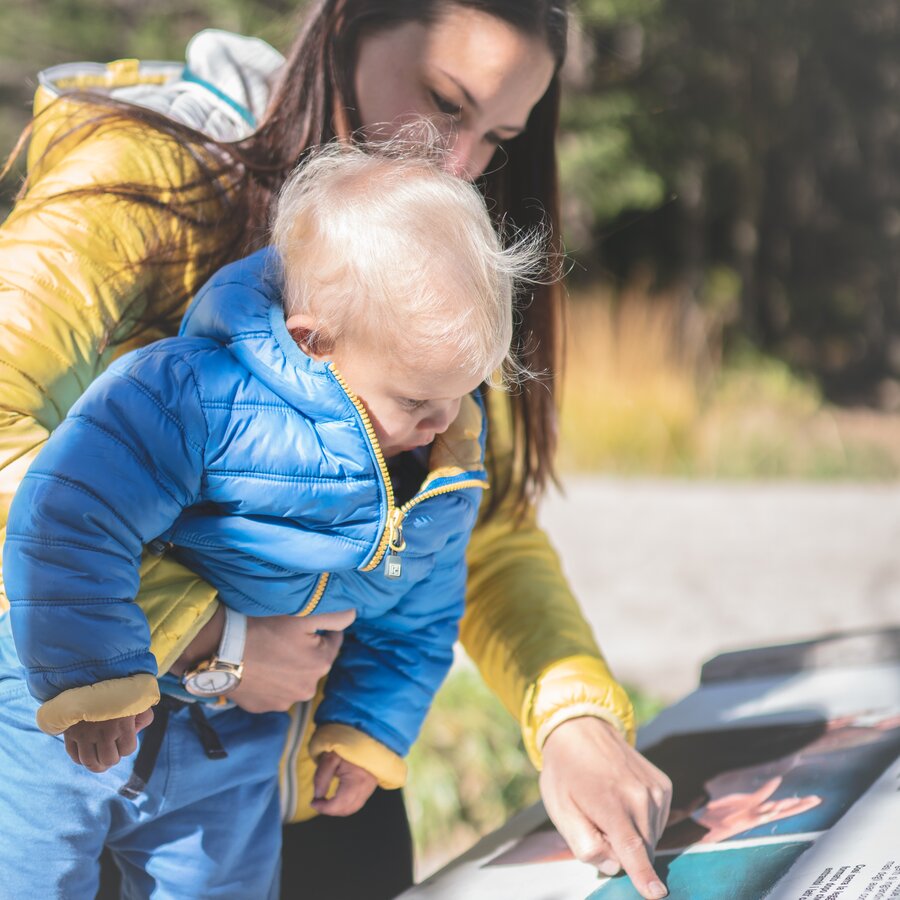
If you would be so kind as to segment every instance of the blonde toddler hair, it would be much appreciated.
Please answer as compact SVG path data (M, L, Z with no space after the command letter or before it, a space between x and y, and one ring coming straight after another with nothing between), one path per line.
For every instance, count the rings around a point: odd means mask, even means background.
M309 338L311 346L330 346L345 336L381 350L405 354L414 363L426 364L431 350L455 345L460 369L489 381L496 372L521 377L511 358L514 304L519 289L542 270L544 235L521 236L504 248L477 187L442 168L443 152L433 144L401 139L375 145L328 144L312 153L288 178L279 196L271 237L283 265L285 315L304 314L317 323Z

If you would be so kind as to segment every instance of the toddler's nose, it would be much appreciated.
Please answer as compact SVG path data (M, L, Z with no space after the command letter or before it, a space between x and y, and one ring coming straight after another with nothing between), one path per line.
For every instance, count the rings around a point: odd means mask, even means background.
M428 431L432 432L432 436L443 433L450 425L456 417L459 411L460 399L444 402L432 408L426 418L419 424L419 428L424 431Z

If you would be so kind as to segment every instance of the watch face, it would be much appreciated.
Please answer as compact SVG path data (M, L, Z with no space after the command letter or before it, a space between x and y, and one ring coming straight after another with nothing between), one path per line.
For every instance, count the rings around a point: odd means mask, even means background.
M194 673L185 680L185 689L194 694L202 696L215 696L224 694L236 687L239 682L239 678L234 672L209 669Z

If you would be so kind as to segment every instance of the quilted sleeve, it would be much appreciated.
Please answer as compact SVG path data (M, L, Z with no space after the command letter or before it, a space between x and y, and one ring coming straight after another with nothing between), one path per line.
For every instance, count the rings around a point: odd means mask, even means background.
M453 648L464 603L465 566L464 557L469 531L452 535L437 558L433 572L413 586L392 611L371 620L358 620L345 634L344 643L327 679L323 701L315 713L318 729L310 742L314 757L329 749L378 776L381 787L394 788L404 784L406 773L404 758L415 740L435 694L453 662ZM367 577L381 578L380 571Z
M608 721L632 741L634 737L634 717L629 697L610 672L561 570L559 559L546 534L539 528L533 508L520 517L509 508L502 508L475 528L469 547L466 610L461 626L461 641L487 683L521 726L526 749L536 768L541 768L541 747L552 729L568 719L590 714ZM492 484L501 484L509 459L503 444L503 416L492 407L492 433L496 452L493 458Z
M25 476L11 506L3 560L14 637L31 692L41 701L50 701L54 727L85 705L86 688L97 683L133 679L93 714L95 718L111 718L148 691L147 679L134 676L156 676L157 664L151 652L146 616L132 601L137 593L142 547L167 530L185 507L196 501L201 488L206 427L190 368L158 344L124 358L95 380L48 441Z
M197 181L202 164L173 140L133 124L111 123L75 130L54 144L54 139L90 114L89 108L61 100L36 123L30 158L32 182L28 192L0 227L0 543L4 540L8 508L24 473L77 398L123 349L122 339L140 315L155 319L179 297L190 297L209 273L200 262L215 242L227 242L229 225L220 191L193 189L185 195L181 186ZM153 653L164 671L214 611L216 590L172 559L146 558L139 601L151 622ZM162 209L94 188L125 183L177 192L191 204L191 217L181 218ZM139 333L138 344L165 335L151 329ZM150 266L143 261L163 247L165 256ZM7 605L0 585L0 608Z

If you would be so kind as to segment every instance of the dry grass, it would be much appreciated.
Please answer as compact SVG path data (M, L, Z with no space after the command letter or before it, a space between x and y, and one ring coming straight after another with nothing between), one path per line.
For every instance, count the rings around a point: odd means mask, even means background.
M677 470L682 459L690 453L693 430L700 411L696 374L699 369L699 356L692 358L677 344L675 303L651 303L632 293L615 306L609 296L581 298L571 305L568 336L566 378L563 391L562 440L564 464L581 469L598 469L625 472Z
M744 352L722 365L716 325L694 309L685 316L675 296L653 297L638 289L615 298L603 293L573 297L569 325L566 380L563 388L561 461L564 469L629 474L714 477L894 478L900 475L900 416L839 410L824 403L815 384L792 373L783 363Z

